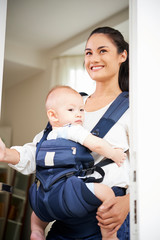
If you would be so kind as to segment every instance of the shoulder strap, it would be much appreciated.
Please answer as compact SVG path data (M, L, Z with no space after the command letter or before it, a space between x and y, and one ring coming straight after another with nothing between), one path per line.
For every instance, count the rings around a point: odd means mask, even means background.
M43 141L46 140L49 133L52 129L52 127L49 122L48 122L46 127L43 133L43 135L41 139L37 144L36 149L36 157L37 159L37 155L39 151L39 149Z
M103 138L107 133L120 118L128 108L129 106L129 93L127 92L122 92L115 100L107 110L105 113L96 125L92 130L91 133L99 137Z

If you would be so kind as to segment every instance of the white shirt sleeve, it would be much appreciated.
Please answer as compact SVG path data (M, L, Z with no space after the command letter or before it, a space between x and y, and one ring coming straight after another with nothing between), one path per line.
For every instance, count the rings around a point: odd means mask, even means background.
M22 173L23 174L27 175L35 172L36 168L36 163L35 159L36 147L37 142L39 142L42 137L43 133L43 131L38 134L37 134L33 140L33 142L25 144L26 145L20 146L14 146L10 148L12 149L16 149L20 154L20 159L19 163L15 165L11 164L9 164L9 166L18 171Z
M88 135L92 134L82 126L80 125L67 125L69 126L65 126L61 128L59 128L57 137L61 137L67 139L80 143L82 146L84 142L84 141Z

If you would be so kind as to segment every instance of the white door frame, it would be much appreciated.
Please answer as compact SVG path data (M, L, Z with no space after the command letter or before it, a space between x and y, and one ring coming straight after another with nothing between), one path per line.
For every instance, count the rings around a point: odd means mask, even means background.
M160 123L159 105L160 101L160 88L159 90L160 77L160 0L129 0L130 10L130 95L131 117L131 192L131 240L160 240L160 224L159 220L160 216L160 189L159 185L160 181L160 156L159 152ZM0 0L0 109L1 107L1 102L3 75L5 39L6 21L7 5L7 0Z
M160 146L160 106L159 108L160 102L160 0L130 0L129 5L130 3L130 95L131 117L131 149L130 153L131 157L131 234L131 240L160 240L160 193L160 156L159 152Z

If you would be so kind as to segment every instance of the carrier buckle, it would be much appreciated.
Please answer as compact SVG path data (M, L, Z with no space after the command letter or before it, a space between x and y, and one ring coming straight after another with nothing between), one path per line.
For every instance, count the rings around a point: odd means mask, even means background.
M83 169L81 172L81 176L85 176L93 174L95 170L95 166L92 167L87 169Z
M39 188L41 183L40 184L40 180L36 177L35 178L35 182L37 186L37 192Z

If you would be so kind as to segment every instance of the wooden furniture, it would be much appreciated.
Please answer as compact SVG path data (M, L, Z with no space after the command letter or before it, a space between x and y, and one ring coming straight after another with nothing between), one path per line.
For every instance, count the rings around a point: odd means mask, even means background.
M1 191L0 192L0 239L2 239L5 226L5 223L8 210L9 194L7 192ZM7 165L8 164L2 164L1 162L0 167L0 182L7 183L8 185L9 181L9 169Z
M2 236L0 240L19 240L24 238L21 235L23 228L27 207L28 199L28 191L31 184L32 179L32 175L23 175L20 173L16 171L12 170L13 174L11 184L13 187L13 192L12 194L8 194L4 192L3 194L9 196L8 202L8 206L6 208L7 213L4 214L2 210L2 213L4 216L5 221L3 223L3 232ZM4 203L2 199L2 201L2 206Z

